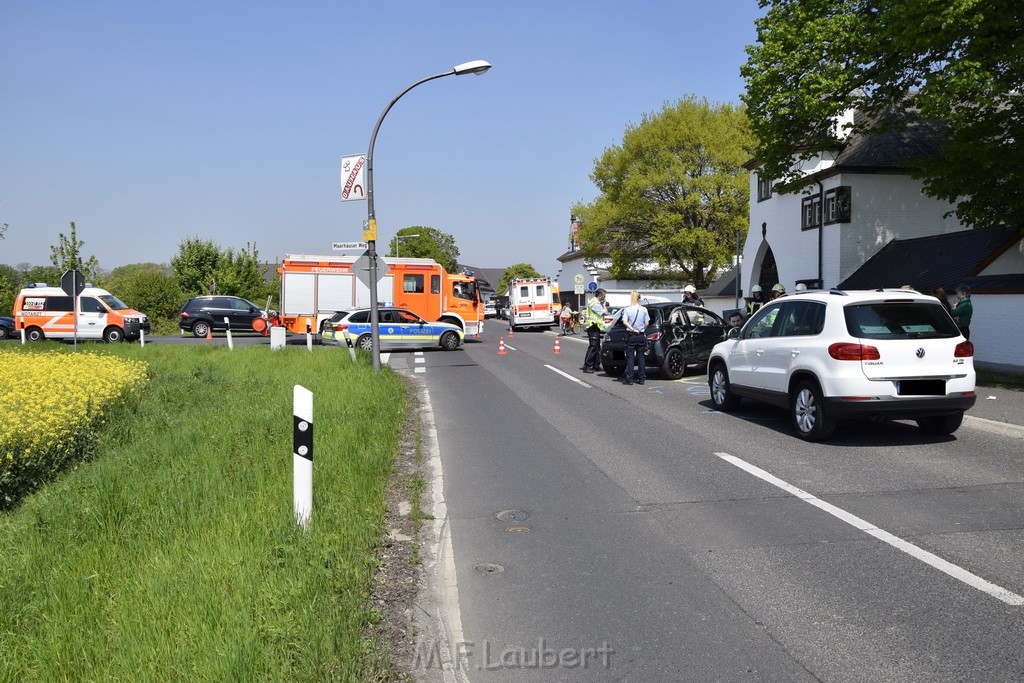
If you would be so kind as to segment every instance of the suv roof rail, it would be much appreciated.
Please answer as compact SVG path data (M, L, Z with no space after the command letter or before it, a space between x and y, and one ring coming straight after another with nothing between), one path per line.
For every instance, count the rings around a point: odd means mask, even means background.
M829 290L829 294L833 295L842 296L849 296L849 294L845 291L837 288L833 288Z

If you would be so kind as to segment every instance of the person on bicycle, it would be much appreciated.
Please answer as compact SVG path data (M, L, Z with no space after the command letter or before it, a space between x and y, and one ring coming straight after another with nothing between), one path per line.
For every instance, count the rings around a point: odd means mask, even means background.
M560 313L560 324L561 336L565 336L570 329L571 329L574 312L570 305L566 303Z

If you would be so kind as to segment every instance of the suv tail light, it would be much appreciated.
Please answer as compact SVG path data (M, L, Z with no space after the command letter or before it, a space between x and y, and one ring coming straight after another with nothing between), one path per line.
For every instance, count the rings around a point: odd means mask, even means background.
M191 317L189 313L185 311L182 311L180 315L182 316L180 317L186 318Z
M660 338L661 335L659 330L651 333L647 336L650 341L657 342Z
M853 361L880 360L880 354L876 347L854 343L834 343L828 347L828 353L833 359Z
M955 348L954 357L973 357L974 353L974 345L969 341L965 341L958 344Z

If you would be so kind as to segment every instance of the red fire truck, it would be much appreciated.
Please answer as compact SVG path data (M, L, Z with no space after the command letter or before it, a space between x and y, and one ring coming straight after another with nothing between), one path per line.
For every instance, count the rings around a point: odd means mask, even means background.
M383 276L378 283L378 305L382 307L397 307L406 309L426 320L446 322L461 327L467 336L482 333L484 314L476 278L471 275L449 273L434 260L419 258L379 258L379 271ZM324 321L335 312L370 306L369 288L351 272L357 256L340 256L289 254L278 269L281 281L280 312L281 324L294 332L320 331Z

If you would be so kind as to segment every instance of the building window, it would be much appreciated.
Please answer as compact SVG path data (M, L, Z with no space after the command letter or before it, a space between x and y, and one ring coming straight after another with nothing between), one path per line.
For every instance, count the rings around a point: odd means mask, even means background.
M804 198L802 202L801 227L804 230L815 228L821 225L821 210L820 200L818 195Z
M757 197L758 202L770 199L772 194L773 188L771 179L765 178L759 175L758 174Z
M841 186L827 191L825 194L825 224L840 223L849 223L851 220L851 191L849 186Z

